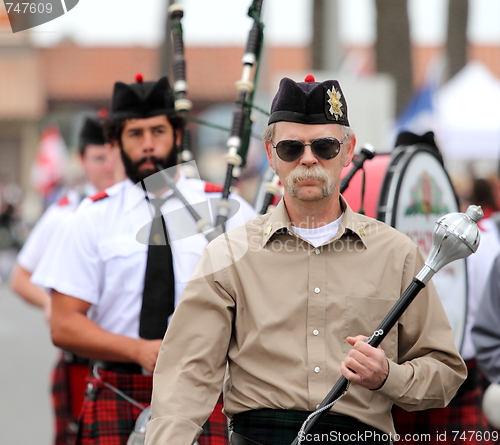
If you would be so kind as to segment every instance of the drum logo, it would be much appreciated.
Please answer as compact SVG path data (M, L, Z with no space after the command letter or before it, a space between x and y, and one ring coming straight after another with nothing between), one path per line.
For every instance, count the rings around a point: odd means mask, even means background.
M411 199L410 204L405 210L405 215L412 215L421 214L425 215L436 214L441 215L449 212L448 206L443 203L443 192L435 180L428 172L424 171L418 178L416 183L410 190Z

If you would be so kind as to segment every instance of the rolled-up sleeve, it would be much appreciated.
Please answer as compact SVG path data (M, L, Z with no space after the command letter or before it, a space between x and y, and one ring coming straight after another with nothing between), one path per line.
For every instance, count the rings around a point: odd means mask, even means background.
M78 212L66 218L59 228L58 233L51 238L51 251L44 254L32 278L33 282L38 285L82 300L95 305L99 300L100 290L103 280L104 269L97 249L95 225L85 212Z

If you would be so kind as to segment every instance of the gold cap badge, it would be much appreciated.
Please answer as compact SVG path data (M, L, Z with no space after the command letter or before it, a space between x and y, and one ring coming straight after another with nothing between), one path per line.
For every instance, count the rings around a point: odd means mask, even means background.
M328 97L327 102L330 106L328 110L331 115L335 117L337 121L339 117L343 117L342 105L341 100L341 95L332 85L332 88L326 91Z

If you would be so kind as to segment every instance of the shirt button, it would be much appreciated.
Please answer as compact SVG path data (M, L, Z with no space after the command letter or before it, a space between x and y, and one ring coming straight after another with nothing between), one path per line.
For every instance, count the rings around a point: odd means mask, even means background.
M314 292L317 294L321 293L320 292L320 287L319 289L318 287L314 289Z
M316 250L314 251L316 254L320 254L322 252L318 249L314 249Z
M313 330L313 335L317 336L319 333L319 331L317 330Z
M315 367L314 371L316 372L314 373L319 373L320 371L320 367Z

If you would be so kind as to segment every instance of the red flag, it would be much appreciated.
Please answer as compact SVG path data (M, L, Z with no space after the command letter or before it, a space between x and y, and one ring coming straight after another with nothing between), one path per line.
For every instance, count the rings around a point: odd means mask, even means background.
M55 187L65 179L67 168L67 150L63 139L57 126L53 125L49 125L43 130L36 158L31 170L31 180L33 185L39 194L45 198L54 191Z

